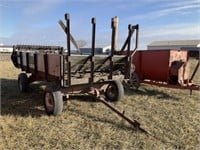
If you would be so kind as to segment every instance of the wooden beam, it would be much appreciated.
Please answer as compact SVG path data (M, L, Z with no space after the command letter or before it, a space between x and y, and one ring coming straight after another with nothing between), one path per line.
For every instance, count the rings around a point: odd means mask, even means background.
M80 55L81 53L82 55L82 53L77 43L72 35L70 33L70 40L78 51ZM61 27L66 34L67 36L66 30L67 32L67 27L65 25L62 20L59 20L58 22Z

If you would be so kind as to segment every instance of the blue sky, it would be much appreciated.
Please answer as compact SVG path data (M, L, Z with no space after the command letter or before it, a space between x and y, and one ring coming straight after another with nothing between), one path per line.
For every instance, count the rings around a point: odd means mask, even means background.
M146 49L146 45L155 40L175 40L196 39L200 39L200 0L105 0L30 0L0 0L0 43L12 45L15 44L28 44L51 45L60 45L66 47L66 38L64 33L61 29L57 22L60 18L64 21L64 13L70 13L71 23L71 32L76 40L85 40L90 47L91 43L91 18L96 16L97 24L96 45L109 45L111 40L111 18L115 16L119 16L119 38L118 42L119 44L119 49L126 38L128 30L127 31L128 24L140 24L139 45L139 49Z

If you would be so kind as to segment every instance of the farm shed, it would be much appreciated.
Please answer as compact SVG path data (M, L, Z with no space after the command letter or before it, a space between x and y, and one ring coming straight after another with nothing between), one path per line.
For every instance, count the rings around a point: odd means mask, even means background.
M147 44L147 48L148 50L152 50L169 49L183 50L187 50L189 51L191 55L198 55L200 50L200 40L174 40L172 41L154 41L148 45Z
M7 45L0 45L0 52L3 53L11 53L13 49L13 46Z

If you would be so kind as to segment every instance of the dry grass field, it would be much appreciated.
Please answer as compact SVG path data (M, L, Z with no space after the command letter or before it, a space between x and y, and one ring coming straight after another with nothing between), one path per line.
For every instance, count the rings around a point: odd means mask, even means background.
M142 85L138 91L130 90L126 90L123 100L112 104L122 110L126 110L127 115L136 119L141 123L141 126L153 134L158 139L155 139L136 130L116 115L102 104L94 101L89 97L74 98L65 103L63 113L56 117L46 115L43 106L43 90L44 86L40 84L31 84L31 93L23 94L18 92L17 85L17 77L20 71L14 67L9 59L0 61L1 95L0 137L0 150L5 150L9 149L16 150L23 150L36 149L40 150L67 149L81 149L85 150L94 149L125 149L129 150L133 149L158 150L167 149L172 150L177 149L200 150L200 92L194 91L191 96L189 90L183 90L163 88L147 85ZM200 70L194 80L200 84ZM191 60L193 65L196 60Z

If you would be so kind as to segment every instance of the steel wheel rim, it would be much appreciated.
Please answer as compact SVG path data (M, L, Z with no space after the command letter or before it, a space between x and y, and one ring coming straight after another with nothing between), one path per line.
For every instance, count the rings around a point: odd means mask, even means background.
M45 96L45 102L46 108L48 112L53 112L54 106L54 102L53 95L50 93L46 93Z
M115 98L115 96L116 88L114 86L110 85L107 89L107 95L111 98Z

